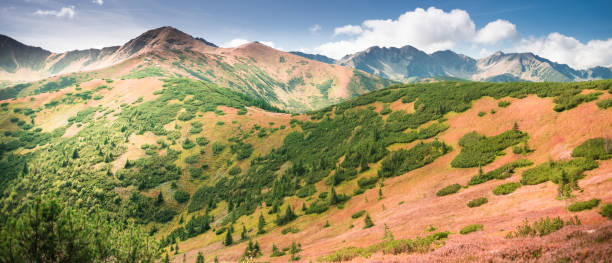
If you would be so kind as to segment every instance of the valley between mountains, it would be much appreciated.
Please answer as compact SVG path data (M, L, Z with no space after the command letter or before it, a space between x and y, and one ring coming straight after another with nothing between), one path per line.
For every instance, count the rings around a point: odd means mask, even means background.
M222 48L168 26L147 32L119 47L56 54L3 39L1 79L7 84L0 91L0 262L21 262L34 256L71 260L134 262L567 262L605 262L612 253L612 81L591 72L571 71L571 78L545 67L546 74L527 79L528 72L501 73L517 82L487 82L499 74L482 73L482 81L470 81L484 62L480 61L451 70L435 66L445 74L429 73L421 75L365 69L358 65L375 65L357 55L332 64L281 51L254 42L234 48ZM445 54L430 54L426 61Z

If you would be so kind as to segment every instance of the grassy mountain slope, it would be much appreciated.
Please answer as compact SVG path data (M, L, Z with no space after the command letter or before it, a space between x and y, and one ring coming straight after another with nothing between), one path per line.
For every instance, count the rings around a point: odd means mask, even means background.
M570 213L565 206L598 197L603 204L612 202L610 179L612 166L605 144L585 147L600 154L585 156L571 151L590 138L606 138L611 122L609 105L611 81L575 83L493 83L447 82L393 86L306 114L286 114L263 99L196 79L178 77L179 69L165 64L157 69L139 65L153 62L152 56L127 61L109 69L46 80L24 88L19 99L0 101L0 166L2 170L0 210L2 221L20 212L25 201L46 194L68 205L90 211L103 210L120 219L133 218L162 243L174 262L194 262L199 251L209 260L216 256L222 261L239 261L249 241L240 240L244 224L245 236L259 243L262 261L286 262L292 258L301 261L331 260L337 257L359 261L380 260L432 261L444 258L459 261L492 260L545 260L578 259L586 249L588 259L597 260L608 254L611 222L597 213L602 208ZM504 238L527 218L531 222L547 216L560 217L565 221L577 214L582 226L569 226L542 238ZM268 47L252 44L231 50L238 57L270 51ZM366 92L367 77L354 80L355 93ZM462 228L479 223L483 229L467 235L458 234ZM483 196L487 202L471 209L467 203ZM282 252L287 247L285 255L271 258L273 244ZM251 58L256 61L276 59L269 55ZM186 61L194 61L196 55L183 52ZM231 228L232 245L223 245ZM415 243L406 239L430 236ZM368 228L364 218L370 218L374 225ZM266 223L259 228L260 215ZM525 163L509 167L512 162Z

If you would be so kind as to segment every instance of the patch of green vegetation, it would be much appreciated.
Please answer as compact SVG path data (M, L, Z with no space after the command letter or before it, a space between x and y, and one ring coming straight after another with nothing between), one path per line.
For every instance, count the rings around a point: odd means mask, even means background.
M612 203L608 203L603 205L602 206L599 213L603 216L608 218L612 220Z
M191 140L188 138L186 138L182 143L182 148L185 149L190 149L194 147L195 147L195 143Z
M77 81L75 78L71 77L61 77L58 81L54 82L48 82L38 88L34 90L34 94L37 94L51 92L63 89L64 88L74 85Z
M201 146L205 146L205 145L209 144L210 141L207 138L203 137L197 137L196 139L196 143Z
M139 69L135 69L133 70L129 73L120 77L123 79L140 79L148 77L163 77L167 75L166 71L160 67L148 66L150 67L146 67Z
M379 177L390 177L397 176L410 171L424 166L432 162L439 157L451 151L453 149L442 142L436 140L427 144L422 142L407 150L401 149L393 153L388 157L383 160L382 165L378 172Z
M426 139L431 138L448 129L449 127L450 126L444 123L434 123L432 124L419 130L418 135L418 139Z
M583 157L595 160L606 160L612 158L612 142L608 137L607 139L601 138L593 138L587 140L577 147L572 151L572 157Z
M282 229L281 233L284 235L289 234L287 233L292 233L294 234L299 232L300 230L299 228L295 227L289 227Z
M611 107L612 107L612 99L603 99L599 101L595 104L600 108L603 109L607 109Z
M478 117L482 117L486 115L486 112L482 111L478 112L477 116L478 114Z
M314 185L312 184L308 184L297 191L296 196L303 198L310 196L311 196L316 193L316 189Z
M351 215L352 218L355 219L356 219L364 215L367 212L364 210L360 210L362 211L359 211Z
M184 161L188 164L194 164L199 162L200 158L199 154L194 154L186 157Z
M526 218L523 225L519 225L515 231L512 231L507 234L506 238L530 237L538 236L542 236L547 235L561 229L562 228L567 225L581 225L580 220L576 217L571 218L567 221L563 221L559 216L553 219L546 217L535 221L532 226Z
M489 200L485 197L481 197L472 200L468 202L467 206L471 208L476 207L478 207L482 205L487 203L488 201Z
M178 158L179 152L168 148L166 155L155 155L133 161L127 160L124 169L117 171L117 178L122 181L123 186L133 185L137 186L139 190L152 188L164 182L178 179L181 174L181 170L174 163Z
M494 194L497 195L505 195L509 194L513 192L521 186L521 184L520 183L512 182L510 183L508 183L502 184L496 187L493 191Z
M173 198L179 203L184 203L188 201L190 197L189 193L188 193L185 191L181 190L177 190L173 195Z
M461 185L457 184L451 184L453 185L449 185L439 190L436 194L438 196L443 196L453 194L457 192L461 189Z
M522 159L504 165L498 168L493 170L486 173L482 173L482 169L479 170L479 174L472 177L468 183L468 185L475 185L479 184L495 179L505 179L512 176L517 168L525 167L533 165L532 161L526 159Z
M482 224L473 224L464 227L460 230L460 234L464 235L484 229Z
M573 203L567 207L568 210L572 212L577 212L585 210L588 210L598 206L601 200L599 199L592 199L587 201L577 202Z
M503 108L508 107L511 103L512 102L505 100L500 101L498 102L498 106Z
M585 94L579 94L580 90L575 90L577 91L562 94L553 100L556 104L554 108L555 111L559 112L570 109L574 108L580 104L592 101L597 99L603 92L596 92Z
M401 239L385 240L383 241L364 248L352 247L347 247L333 252L328 255L319 257L316 261L323 262L337 262L350 261L355 258L359 257L368 258L374 253L381 252L386 255L393 255L415 253L424 253L432 251L441 245L448 236L450 232L438 232L425 237L418 237L414 239Z
M496 156L500 155L500 152L509 147L517 144L527 139L528 135L516 129L512 129L495 136L489 137L473 132L468 133L459 140L459 145L463 147L460 153L452 160L451 165L452 167L461 168L466 168L482 166L490 163L494 161Z
M521 183L525 185L536 185L551 180L556 183L563 178L567 179L571 176L573 182L577 182L577 180L583 177L583 172L594 169L598 167L598 163L594 160L583 158L578 158L567 161L551 161L539 165L531 169L525 171L522 175Z

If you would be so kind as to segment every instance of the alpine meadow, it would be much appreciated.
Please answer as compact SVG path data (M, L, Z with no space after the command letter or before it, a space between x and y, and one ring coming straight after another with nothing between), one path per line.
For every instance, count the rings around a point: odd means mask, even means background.
M496 3L484 0L441 3L429 7L418 1L311 1L175 1L30 1L10 0L0 6L0 262L14 263L113 262L149 263L156 262L608 262L612 253L612 38L609 2L528 2ZM573 17L569 22L553 12Z

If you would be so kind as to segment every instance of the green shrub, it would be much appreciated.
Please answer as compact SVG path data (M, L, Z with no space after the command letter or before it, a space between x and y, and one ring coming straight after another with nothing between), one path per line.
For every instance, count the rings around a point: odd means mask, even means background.
M191 113L184 111L186 112L181 112L178 117L179 120L184 121L188 121L194 118L195 116L195 115Z
M316 189L314 185L310 184L307 185L299 189L296 194L298 197L303 198L313 195L315 192L316 194Z
M607 141L603 138L593 138L587 140L577 147L572 151L572 157L584 157L596 160L606 160L612 158L612 141Z
M599 213L603 216L609 218L607 219L612 219L612 203L607 203L602 206Z
M300 230L299 228L293 227L289 227L282 229L281 233L284 235L289 234L287 233L292 233L294 234L299 232Z
M451 184L453 185L449 185L439 190L436 194L438 196L443 196L453 194L457 192L461 189L461 185L457 184Z
M212 150L214 155L218 155L219 154L225 149L225 145L219 142L214 142L212 145Z
M203 173L203 169L200 167L189 167L188 170L189 170L189 174L194 178L199 178Z
M460 234L465 235L479 230L483 229L483 225L481 224L474 224L463 227L460 231Z
M358 183L359 188L364 189L370 189L374 188L379 178L375 176L371 176L373 177L364 177L359 179L357 183Z
M242 171L240 167L236 166L232 167L228 172L228 173L231 177L232 176L240 174Z
M173 196L175 200L179 203L184 203L188 201L190 197L189 193L185 191L181 190L176 190Z
M329 203L321 200L317 200L310 204L306 211L306 214L312 214L317 213L315 214L320 214L328 210L329 208Z
M195 145L193 141L192 141L188 138L187 138L183 141L182 145L183 149L190 149L194 147Z
M596 103L599 108L603 109L607 109L611 107L612 107L612 99L602 99Z
M362 211L359 211L355 213L352 215L350 216L354 219L358 218L364 215L367 212L364 210L360 210Z
M488 201L489 200L485 197L481 197L472 200L468 202L467 206L471 208L476 207L478 207L482 205L487 203Z
M194 154L194 155L187 156L184 161L186 162L184 163L190 164L194 164L198 162L199 162L200 156L198 154Z
M509 194L513 192L521 186L521 184L520 183L512 182L511 183L507 183L497 186L493 191L494 194L497 195L505 195Z
M598 206L601 200L599 199L591 199L591 200L579 202L576 202L570 205L569 205L567 209L572 212L576 212L586 210L588 210Z
M503 101L499 101L498 106L500 107L504 107L502 108L508 107L511 103L510 101L502 100Z
M247 110L244 108L242 109L241 109L237 111L237 115L245 115L247 114Z
M480 117L482 117L486 115L486 112L482 111L480 111L480 113L479 111L477 115Z
M196 143L201 146L205 146L206 145L210 142L207 138L203 137L197 137L196 139Z

